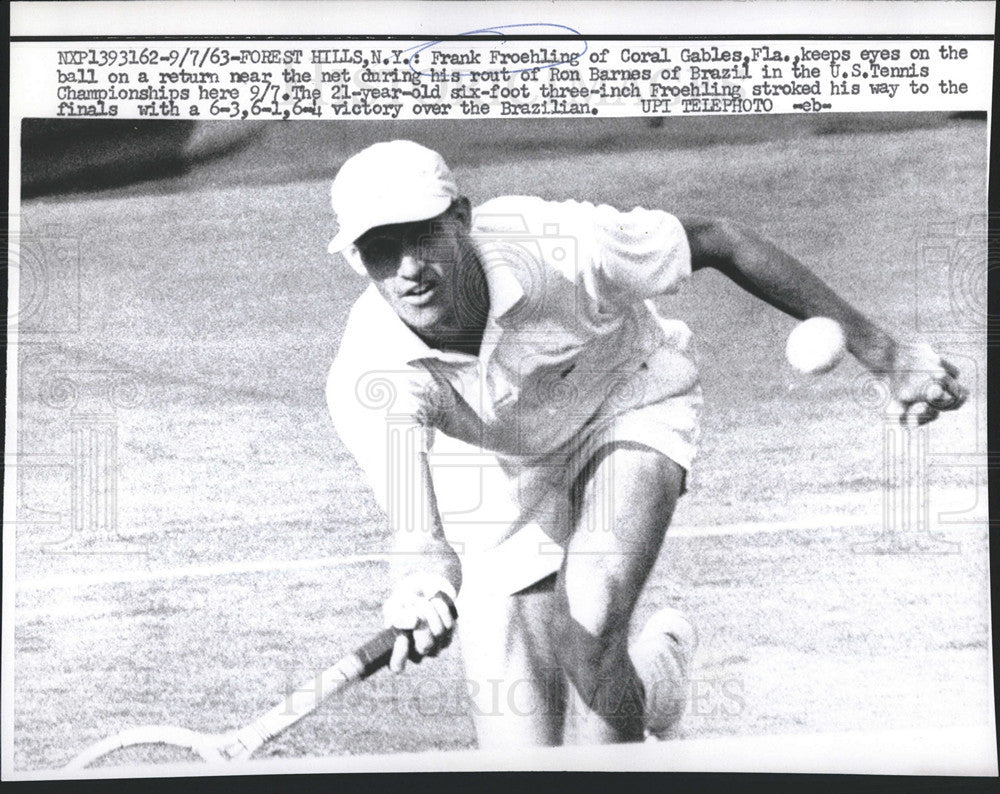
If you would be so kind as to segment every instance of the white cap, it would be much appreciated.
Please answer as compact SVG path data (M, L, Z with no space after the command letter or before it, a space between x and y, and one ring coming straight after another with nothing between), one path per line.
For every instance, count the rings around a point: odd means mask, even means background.
M328 249L330 253L340 253L367 231L378 226L431 219L444 212L458 196L457 188L447 165L438 153L411 141L396 140L374 144L348 159L340 169L332 183L331 202L339 228Z

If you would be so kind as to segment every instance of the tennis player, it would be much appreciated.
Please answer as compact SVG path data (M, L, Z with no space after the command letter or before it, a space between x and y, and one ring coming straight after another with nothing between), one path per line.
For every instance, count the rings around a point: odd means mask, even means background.
M796 318L826 316L842 324L850 352L867 368L886 377L907 421L926 423L966 399L955 368L926 346L902 345L839 297L804 265L751 231L724 220L676 217L658 209L618 210L606 205L508 195L471 208L440 155L411 141L390 141L367 148L345 162L332 184L332 203L339 229L329 247L371 282L353 306L327 385L328 406L340 437L363 469L395 532L391 592L385 604L386 621L402 630L390 667L436 654L449 643L456 625L437 593L459 594L460 640L480 747L632 741L670 734L683 712L697 633L682 613L669 607L655 614L630 642L630 622L696 455L702 397L688 326L659 316L650 299L675 292L695 271L713 267L756 296Z

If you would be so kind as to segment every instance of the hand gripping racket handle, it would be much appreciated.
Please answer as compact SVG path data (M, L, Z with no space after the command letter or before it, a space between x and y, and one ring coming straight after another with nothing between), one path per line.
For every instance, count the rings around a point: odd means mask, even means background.
M388 665L397 636L403 632L395 628L387 628L316 677L308 681L287 696L284 701L250 725L236 732L234 740L224 751L226 756L231 759L246 758L267 741L314 710L324 700L331 695L341 691L351 684L368 677ZM454 602L446 593L438 591L433 598L440 598L447 606L453 618L457 620L458 614Z
M404 632L395 628L388 628L374 637L354 652L361 664L360 680L366 678L388 665L397 636ZM445 592L439 591L431 598L441 599L446 605L454 620L458 617L457 609L452 599Z

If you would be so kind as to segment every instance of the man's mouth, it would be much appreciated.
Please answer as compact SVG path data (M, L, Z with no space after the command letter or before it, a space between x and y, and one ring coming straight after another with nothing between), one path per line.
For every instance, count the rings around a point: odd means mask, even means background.
M406 291L403 295L403 299L412 305L421 305L429 300L432 296L437 285L436 281L430 280L422 280Z

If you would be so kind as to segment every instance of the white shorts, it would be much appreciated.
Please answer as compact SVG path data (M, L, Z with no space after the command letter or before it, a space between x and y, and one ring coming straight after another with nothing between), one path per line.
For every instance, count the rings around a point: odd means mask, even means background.
M525 466L514 460L492 456L489 465L480 466L477 481L468 480L467 493L477 489L480 496L475 511L449 514L441 511L446 535L458 552L463 564L462 598L477 597L481 594L508 595L528 587L561 567L565 544L573 528L572 485L585 466L602 447L608 444L631 442L654 449L689 471L696 453L702 397L698 384L688 392L647 405L633 408L586 426L573 443ZM432 466L437 481L439 457L434 456Z

